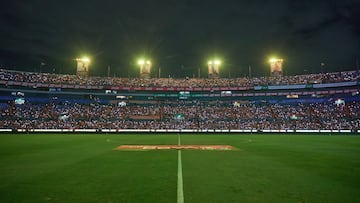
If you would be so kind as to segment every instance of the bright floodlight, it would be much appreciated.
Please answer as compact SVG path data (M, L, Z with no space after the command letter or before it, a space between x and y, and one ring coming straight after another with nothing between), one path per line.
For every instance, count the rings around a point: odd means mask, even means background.
M272 76L279 77L277 76L282 76L283 70L283 64L284 60L280 58L273 57L269 59L270 69L270 75Z
M219 69L221 65L221 60L214 58L216 59L209 60L208 63L208 72L209 78L218 78L219 76Z
M270 58L269 61L271 63L275 63L284 61L282 60L284 59L274 58Z
M142 58L138 60L138 64L140 69L140 77L143 78L150 78L151 71L152 65L152 63L150 59L146 58Z
M210 60L208 61L208 65L221 65L221 61L217 59L213 59L215 60Z
M90 59L87 57L83 57L81 60L84 62L90 62Z
M85 57L80 58L76 58L76 61L84 63L90 63L90 59L89 58L85 56Z
M145 64L145 60L141 59L139 60L138 61L139 66L140 65L144 65Z
M90 58L89 58L85 56L81 58L77 58L75 59L77 63L76 72L77 75L80 76L88 76L89 70Z

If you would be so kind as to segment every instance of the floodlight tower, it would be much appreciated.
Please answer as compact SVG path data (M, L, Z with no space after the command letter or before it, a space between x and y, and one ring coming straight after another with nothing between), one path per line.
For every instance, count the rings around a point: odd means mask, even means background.
M87 57L83 57L81 58L77 58L75 59L77 63L76 75L79 76L87 77L89 73L89 69L90 59Z
M218 59L212 59L214 60L209 60L208 63L208 77L211 78L219 78L219 68L221 64L221 61Z
M284 59L278 58L271 58L269 59L270 67L270 76L277 77L281 77L283 74L283 65Z
M151 69L152 65L152 62L148 59L139 59L138 62L138 64L140 68L140 77L143 78L150 78Z

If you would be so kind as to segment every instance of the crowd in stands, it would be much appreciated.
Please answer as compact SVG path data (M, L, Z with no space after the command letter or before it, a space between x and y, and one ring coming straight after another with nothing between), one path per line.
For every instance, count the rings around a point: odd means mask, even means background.
M193 78L178 79L176 78L153 78L149 79L133 78L105 77L81 77L74 75L27 72L14 71L10 70L0 69L0 81L11 81L22 82L54 84L84 85L105 86L139 87L251 87L261 85L281 85L304 84L325 83L329 83L351 81L356 81L360 79L360 75L358 71L352 71L299 75L292 76L272 77L254 77L250 78L246 77L236 78L219 78L215 79Z
M308 129L315 130L322 129L337 130L344 129L355 130L360 129L360 102L349 102L345 104L336 105L333 100L324 103L290 104L250 103L239 103L234 106L234 102L226 101L218 101L202 102L198 101L178 102L168 102L152 104L132 104L125 106L119 106L111 104L106 105L93 103L89 104L54 103L42 104L36 104L26 103L22 105L16 105L13 103L2 103L0 106L0 128L19 129L225 129L255 129L259 130L270 129L280 130L297 129ZM174 116L178 114L185 115L180 120Z
M217 101L213 100L208 102L192 101L179 101L150 104L131 104L126 106L108 105L96 103L87 104L67 103L58 103L54 102L43 104L25 102L23 105L18 105L13 102L7 103L0 103L0 128L21 129L145 129L261 129L346 129L355 130L360 129L360 102L350 102L345 104L337 105L332 100L325 103L300 103L291 105L262 103L256 104L249 102L234 104L233 102ZM183 79L171 78L154 78L150 79L107 77L81 77L74 75L68 75L44 73L24 72L0 69L0 82L9 81L35 83L81 85L139 87L251 87L261 85L280 85L326 83L356 81L360 79L359 71L353 71L278 77L226 78L211 79L187 78ZM184 118L179 120L173 117L178 114L184 115Z

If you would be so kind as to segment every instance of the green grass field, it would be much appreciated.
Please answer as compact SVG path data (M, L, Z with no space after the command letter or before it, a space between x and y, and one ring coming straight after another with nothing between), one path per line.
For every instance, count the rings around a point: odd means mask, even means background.
M125 144L178 144L177 134L150 134L134 135L116 134L112 135L78 134L48 134L16 135L0 134L0 202L163 202L177 202L178 151L174 150L162 151L114 151L115 147ZM323 135L272 135L198 134L194 135L184 134L181 138L181 144L224 144L238 147L238 151L210 151L182 150L183 189L185 202L316 202L360 202L360 137L340 135L335 136Z

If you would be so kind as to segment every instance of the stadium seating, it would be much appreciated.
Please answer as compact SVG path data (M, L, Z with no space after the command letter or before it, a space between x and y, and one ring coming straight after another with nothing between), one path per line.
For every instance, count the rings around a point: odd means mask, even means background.
M162 78L144 79L136 78L100 77L94 77L84 78L73 75L65 75L44 73L22 72L10 70L0 69L0 81L24 82L31 83L37 83L39 82L49 84L61 84L82 85L115 86L138 87L234 87L245 86L249 87L259 85L282 85L305 84L311 84L339 82L352 81L356 81L360 79L360 75L358 71L334 72L332 73L300 75L293 76L273 77L257 77L249 78L245 77L239 78L228 78L208 79L188 78L184 79L168 78Z
M270 77L221 79L178 79L170 78L138 79L97 77L83 78L73 75L64 75L43 73L23 72L0 69L0 129L166 129L216 129L225 130L230 129L265 130L269 129L282 130L300 129L353 130L360 130L360 119L359 72L355 71L280 77L276 78ZM217 94L203 90L197 91L198 97L188 95L184 98L178 97L177 89L165 94L161 91L156 89L134 92L130 90L115 92L106 89L113 86L134 87L149 87L170 88L175 87L192 88L203 87L207 88L220 87L251 87L250 89L240 90L241 94ZM297 84L325 84L315 91L307 86L290 86ZM282 92L282 87L297 89L295 93L300 94L302 99L290 92L286 93ZM57 84L65 84L74 85L61 92L57 92ZM262 90L261 86L274 85L279 88ZM86 89L87 85L94 85L99 86L96 91ZM32 87L27 84L46 84L45 88ZM14 101L19 98L24 98L24 105ZM85 85L81 92L74 87ZM112 95L104 94L99 91L110 91ZM175 118L175 115L183 115L180 120ZM336 98L343 98L342 102L336 102ZM120 96L120 100L115 100L118 96L123 94L127 96ZM349 86L343 82L353 82ZM15 93L9 87L17 89ZM166 96L173 94L175 98ZM302 93L308 90L310 94ZM321 95L317 92L327 92ZM157 97L161 93L162 97Z
M0 124L1 128L22 129L73 129L77 128L98 129L281 129L285 130L290 129L331 129L329 130L350 129L352 130L359 129L360 123L360 102L356 101L338 106L330 101L326 103L295 104L295 105L283 104L285 105L267 103L257 104L252 103L235 106L230 102L219 102L215 104L203 104L174 102L170 104L144 105L129 106L121 107L113 105L91 104L32 104L18 105L12 104L12 110L2 108L1 113L2 117ZM185 115L183 120L177 121L173 116L177 114L181 114ZM66 120L60 117L66 114Z

